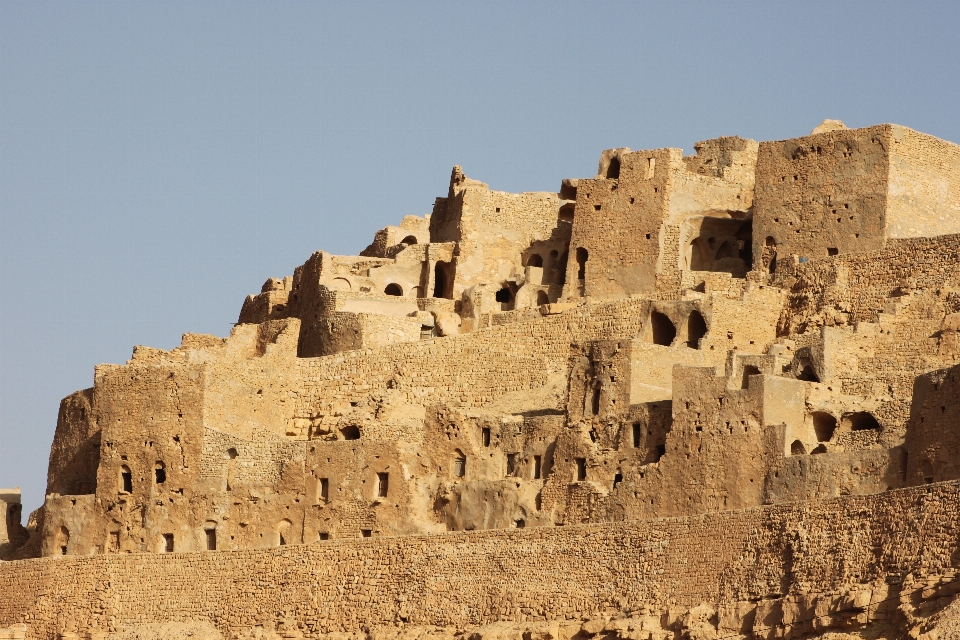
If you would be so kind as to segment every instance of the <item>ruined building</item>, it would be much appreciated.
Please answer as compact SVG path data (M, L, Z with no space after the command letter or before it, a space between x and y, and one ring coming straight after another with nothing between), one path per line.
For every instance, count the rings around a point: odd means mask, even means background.
M17 513L0 532L0 603L0 637L101 637L164 622L200 625L212 637L418 637L641 638L905 637L944 638L960 628L960 232L960 146L894 124L852 129L828 120L808 136L768 143L726 136L698 143L691 157L676 149L603 151L595 177L563 180L558 193L498 193L454 167L447 192L428 213L382 229L357 257L314 253L290 275L271 279L245 299L230 337L190 334L172 351L137 346L126 364L97 366L92 386L62 400L50 456L46 502L23 531Z

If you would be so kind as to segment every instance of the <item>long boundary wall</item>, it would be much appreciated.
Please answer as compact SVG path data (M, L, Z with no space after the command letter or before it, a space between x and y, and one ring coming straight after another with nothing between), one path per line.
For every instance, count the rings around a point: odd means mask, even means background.
M776 598L788 593L824 592L850 584L884 582L899 584L908 574L925 575L960 565L960 482L949 482L876 495L631 523L457 533L429 536L335 541L267 550L50 558L0 563L0 626L27 622L30 638L52 638L65 627L115 629L159 621L210 621L223 631L279 620L295 621L307 633L354 630L377 624L466 625L506 620L571 619L648 606L665 607Z

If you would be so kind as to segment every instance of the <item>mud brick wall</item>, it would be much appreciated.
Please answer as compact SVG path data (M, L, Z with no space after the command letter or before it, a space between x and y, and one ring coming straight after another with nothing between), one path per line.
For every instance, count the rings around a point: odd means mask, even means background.
M647 605L661 607L775 598L784 594L838 589L847 584L883 581L898 585L909 574L937 573L960 562L954 524L960 516L960 483L951 482L869 496L632 523L488 531L427 536L339 541L255 551L119 555L41 559L0 563L0 625L30 624L30 638L51 638L68 627L113 629L157 621L208 620L221 629L291 619L311 632L354 630L373 624L468 625L504 620L517 621L574 618Z

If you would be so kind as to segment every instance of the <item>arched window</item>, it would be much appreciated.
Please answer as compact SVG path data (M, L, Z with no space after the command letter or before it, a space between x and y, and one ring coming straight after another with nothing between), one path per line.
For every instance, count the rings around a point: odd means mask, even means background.
M287 545L290 540L290 531L292 524L291 520L283 519L278 525L277 531L278 535L278 545L280 546Z
M843 417L845 422L849 423L850 427L852 431L874 430L880 431L881 427L879 423L873 415L867 412L857 412L848 414Z
M689 348L699 349L700 340L707 334L707 325L700 311L694 310L687 319L687 339L686 343Z
M396 283L391 283L386 286L384 290L384 294L391 296L402 296L403 294L402 288Z
M585 271L588 258L588 253L587 249L581 247L576 249L576 258L578 266L578 280L585 280Z
M70 536L69 530L65 526L61 526L56 537L56 545L57 549L61 555L67 555Z
M204 537L206 550L212 551L217 549L217 540L216 523L212 521L208 521L204 526Z
M155 477L155 484L161 484L165 483L166 479L166 475L165 466L163 462L158 461L155 465L154 473Z
M435 264L434 275L434 292L433 297L438 298L452 298L452 277L451 279L448 272L451 263L439 261Z
M532 254L528 259L527 266L536 267L543 267L543 261L542 257L538 254Z
M557 284L561 285L565 285L566 281L566 274L568 266L568 252L564 251L561 255L559 260Z
M227 461L226 490L229 491L235 486L236 480L236 463L235 461L238 457L238 451L234 448L229 448L224 455Z
M670 319L664 314L655 310L651 312L650 320L651 332L650 330L651 340L654 344L665 346L670 346L673 342L676 336L676 328Z
M547 304L549 304L549 297L546 291L540 290L537 295L537 305L540 306Z
M805 455L806 451L804 446L800 440L795 440L791 445L791 455Z
M412 245L416 245L418 242L416 237L412 235L407 235L401 242L401 244Z
M360 439L360 430L358 426L351 425L343 427L340 431L341 435L344 440L356 440Z
M813 412L812 415L813 426L818 442L827 442L832 439L837 423L836 418L831 414L824 412Z

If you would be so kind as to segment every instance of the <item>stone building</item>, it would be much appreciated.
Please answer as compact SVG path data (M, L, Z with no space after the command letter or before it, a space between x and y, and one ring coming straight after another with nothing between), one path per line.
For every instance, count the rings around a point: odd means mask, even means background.
M828 120L808 137L760 143L734 136L700 142L688 158L679 149L603 151L596 177L562 180L559 193L498 193L454 167L447 196L436 199L431 212L382 229L357 257L316 252L290 275L271 279L243 302L238 322L227 338L185 333L180 347L167 351L138 346L125 364L97 366L92 387L62 400L50 457L46 502L25 531L10 515L0 537L3 557L126 563L123 556L204 552L271 553L298 544L348 551L367 538L417 542L419 536L488 535L507 551L550 536L617 535L635 525L696 528L708 517L760 519L744 528L743 554L776 544L784 575L766 585L719 549L725 567L703 574L708 595L652 580L643 614L614 604L638 596L628 588L598 609L599 585L561 604L569 615L607 611L599 629L577 628L563 637L590 638L619 616L657 618L639 637L712 637L736 629L745 637L774 637L802 618L812 634L828 612L865 610L836 600L811 619L818 604L800 601L807 550L783 551L792 533L770 522L801 509L841 511L870 503L879 513L937 483L937 561L918 559L942 601L957 561L960 455L957 431L960 311L960 147L893 124L852 130ZM492 599L481 614L443 613L437 601L410 610L396 598L389 623L457 626L465 621L519 623L561 614L531 594L529 607L499 609ZM852 543L886 573L868 578L862 564L810 573L846 586L853 602L872 579L903 591L920 575L897 569L905 533L896 542ZM362 609L341 618L301 613L323 609L316 602L287 609L282 622L300 633L357 631L364 623ZM66 625L58 605L44 604L51 618L35 629ZM678 594L686 619L653 593ZM0 604L0 625L15 623L16 606ZM643 554L664 548L644 533ZM216 628L252 629L249 617ZM106 626L119 631L123 624L85 611ZM0 506L20 503L0 490ZM131 611L111 600L102 610ZM608 637L635 637L617 626ZM697 610L697 602L728 609Z

